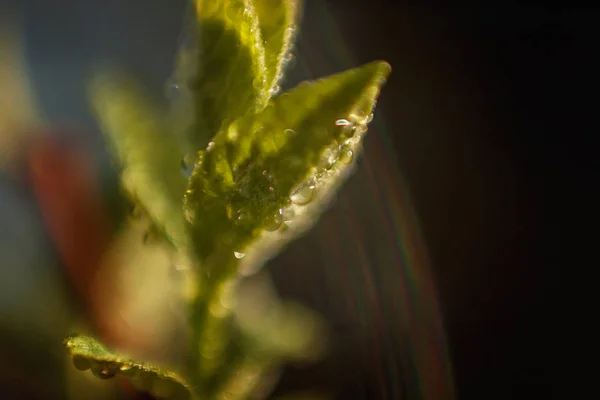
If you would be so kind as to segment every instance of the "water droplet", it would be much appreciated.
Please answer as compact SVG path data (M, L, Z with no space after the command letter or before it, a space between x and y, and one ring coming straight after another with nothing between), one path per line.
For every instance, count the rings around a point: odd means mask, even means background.
M234 256L238 259L242 259L247 254L240 252L234 251Z
M296 132L292 129L288 129L290 128L284 130L284 132L285 134L290 135L294 135L295 133Z
M372 112L367 116L366 121L367 124L372 122L372 121L374 117L374 113Z
M314 195L315 191L315 186L312 184L304 184L290 196L290 200L294 203L300 205L308 204L312 199Z
M237 210L237 217L234 222L237 225L243 224L247 218L246 214L242 209L238 209L240 210Z
M214 147L215 146L215 142L211 141L212 142L209 142L206 148L206 152L210 152Z
M274 96L278 94L280 92L281 88L279 85L274 85L270 90L269 94L271 95L269 96Z
M269 186L268 188L269 192L272 192L276 189L272 186Z
M281 226L283 222L283 209L279 209L273 216L269 218L265 227L265 230L270 232L278 230Z
M101 379L109 379L115 376L117 374L113 370L105 366L99 365L98 366L94 366L91 368L93 375Z
M72 360L74 365L78 370L83 371L87 370L91 368L91 362L88 358L82 357L84 356L75 355Z
M340 126L347 126L351 124L348 120L344 119L338 119L337 121L336 119L335 125Z
M344 147L340 153L340 156L338 160L339 163L344 164L346 165L351 163L353 159L354 155L354 154L353 150L345 148Z
M327 161L327 169L328 169L332 168L335 163L336 163L340 156L340 153L338 148L337 148L330 150L330 153L328 154Z
M295 216L295 212L293 208L291 207L289 207L284 210L282 215L283 219L283 221L286 225L290 225L293 221L293 219Z

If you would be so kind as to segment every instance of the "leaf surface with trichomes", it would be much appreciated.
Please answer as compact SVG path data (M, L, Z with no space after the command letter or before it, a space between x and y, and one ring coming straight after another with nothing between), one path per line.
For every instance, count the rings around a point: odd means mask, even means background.
M91 337L76 335L65 339L64 344L72 356L74 365L79 370L90 370L97 377L101 379L109 379L118 375L122 376L130 380L139 389L147 391L160 398L177 399L192 399L192 392L184 380L175 373L158 368L148 364L134 361L110 351L103 345Z
M258 18L251 0L217 0L213 1L195 0L197 20L197 72L190 82L195 112L193 126L188 133L190 142L197 148L204 147L207 143L220 129L239 117L262 109L268 100L267 73L265 62L265 51L261 38Z
M381 87L390 71L389 65L383 61L373 63L310 83L303 83L291 91L276 98L258 115L239 118L218 133L205 151L200 153L189 184L183 208L193 227L193 239L200 257L204 259L217 255L242 256L253 240L266 231L279 230L285 209L293 203L301 203L302 191L318 190L341 183L354 151L358 149ZM217 256L220 264L225 258Z
M280 82L283 76L286 65L290 59L293 42L296 32L301 6L297 0L253 0L254 7L258 16L261 35L264 44L265 54L265 63L267 78L267 85L270 95L272 95L278 92Z

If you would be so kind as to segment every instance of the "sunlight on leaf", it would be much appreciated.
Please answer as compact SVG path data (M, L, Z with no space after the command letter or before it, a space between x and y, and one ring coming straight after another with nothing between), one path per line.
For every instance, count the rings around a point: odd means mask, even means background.
M205 152L201 152L189 185L184 206L187 217L194 227L194 239L199 255L204 258L219 253L225 253L230 257L248 253L250 243L264 232L278 231L284 224L286 210L291 208L295 212L302 212L302 206L311 202L314 192L340 183L352 162L354 152L360 151L361 139L372 116L372 111L381 87L390 71L389 64L382 62L373 62L362 67L310 83L303 83L295 89L274 99L262 113L239 119L218 134Z
M78 369L84 371L90 369L95 376L101 379L109 379L119 375L129 379L135 386L141 390L147 391L160 398L177 399L192 399L192 392L182 378L172 372L163 370L147 364L137 362L118 355L109 350L93 338L85 336L72 336L66 339L64 343L72 357L74 366Z
M194 98L195 120L193 128L189 133L192 144L197 148L204 147L218 131L238 117L256 112L264 107L268 99L267 74L265 63L265 50L261 41L258 17L250 0L221 0L211 1L195 0L197 16L198 61L197 74L190 83Z
M267 84L270 95L276 94L279 90L279 85L284 73L285 68L292 56L291 51L296 30L301 6L297 0L253 0L254 5L259 20L261 35L265 48L265 60L267 75Z

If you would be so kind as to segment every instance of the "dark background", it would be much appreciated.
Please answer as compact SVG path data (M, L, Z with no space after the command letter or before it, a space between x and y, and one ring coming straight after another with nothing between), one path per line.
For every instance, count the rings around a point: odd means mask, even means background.
M446 6L408 2L326 0L326 11L336 24L352 59L313 50L331 35L330 22L322 23L323 2L308 2L298 52L298 62L290 80L323 75L376 59L387 59L394 69L380 100L373 136L388 139L397 165L406 183L430 258L448 338L458 399L558 398L562 387L574 386L559 358L572 349L561 333L575 321L564 300L567 276L581 273L591 263L585 262L587 206L592 204L585 190L596 185L594 148L592 144L595 87L598 9L493 2ZM24 9L30 67L46 114L53 120L76 119L89 124L82 83L87 72L83 66L88 59L103 54L143 71L154 83L165 81L170 69L185 2L135 1L28 1L14 1L13 7ZM335 285L316 272L327 267L326 258L314 256L342 214L355 211L350 205L368 177L359 171L340 194L341 210L333 209L314 230L274 261L272 270L282 293L298 297L336 320L336 311L323 298L336 295ZM324 365L311 369L289 369L278 390L338 379L345 383L345 398L381 398L383 393L376 388L381 372L366 361L372 342L382 339L377 335L352 343L341 361L349 366L343 370ZM377 233L366 236L366 252L376 248ZM343 327L352 317L337 317ZM308 264L304 274L293 273ZM398 301L381 297L381 303ZM392 329L381 336L397 334Z

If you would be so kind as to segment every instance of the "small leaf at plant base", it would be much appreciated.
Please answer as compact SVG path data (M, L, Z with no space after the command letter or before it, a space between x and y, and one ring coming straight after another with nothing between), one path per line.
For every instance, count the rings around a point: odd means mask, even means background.
M75 367L81 370L90 369L95 376L101 379L109 379L119 375L125 377L142 390L147 391L162 398L175 399L191 399L193 394L181 377L172 372L166 371L150 365L133 361L112 352L94 339L86 336L72 336L66 339L64 343L72 356Z
M253 0L254 6L258 17L262 39L263 39L265 51L265 60L267 75L267 86L271 95L276 94L279 90L280 81L283 76L284 70L291 56L291 52L301 6L299 0Z
M358 150L380 89L390 71L389 64L382 62L373 62L362 67L310 83L302 84L290 92L278 97L260 114L239 119L216 136L209 151L202 153L191 179L184 207L188 215L195 220L194 242L201 257L222 253L251 253L250 243L266 231L274 231L274 222L285 219L283 213L293 202L308 203L315 196L313 192L339 184L346 175L340 171L348 171L348 157L340 157L338 153Z
M134 201L138 202L148 214L152 222L178 247L187 247L187 237L185 222L181 214L182 198L186 185L186 179L181 173L182 153L174 137L170 135L166 125L165 117L157 105L153 104L145 93L129 78L119 74L105 73L97 76L93 82L91 94L93 104L102 129L107 136L122 166L122 184Z
M251 0L195 0L198 21L198 74L193 79L191 89L194 97L195 121L189 133L189 138L195 148L204 147L220 128L230 123L236 118L263 109L268 99L267 78L265 64L265 52L260 36L259 22Z

